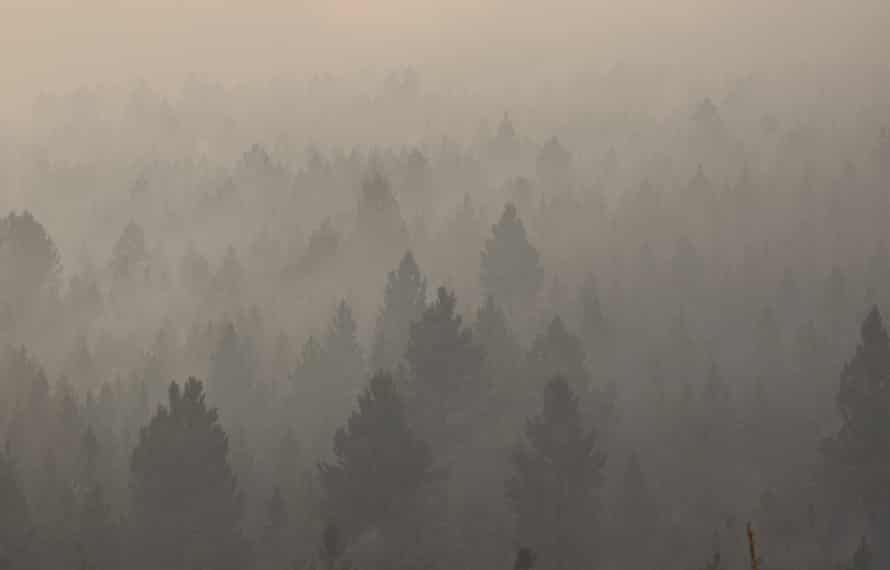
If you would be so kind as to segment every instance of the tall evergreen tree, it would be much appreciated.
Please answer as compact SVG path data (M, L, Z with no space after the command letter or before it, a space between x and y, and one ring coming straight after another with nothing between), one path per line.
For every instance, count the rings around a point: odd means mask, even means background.
M324 357L326 361L327 375L333 385L328 388L339 396L343 396L351 402L354 397L364 372L364 359L362 349L358 342L356 332L357 326L350 306L343 300L338 304L330 323L324 339Z
M378 373L372 377L367 387L358 399L358 407L352 414L343 428L339 429L334 439L334 462L320 464L321 485L323 490L325 511L352 542L363 532L376 529L391 541L406 530L405 523L414 519L422 502L425 485L431 482L432 459L427 445L415 437L408 425L404 404L389 373Z
M24 319L34 317L36 311L44 307L40 304L58 299L61 274L60 256L55 244L42 224L26 211L20 214L13 212L0 219L0 334L6 329L12 331Z
M525 441L518 446L513 455L515 474L506 484L507 497L515 513L518 544L527 545L538 554L539 568L559 570L591 567L595 560L596 550L598 502L596 493L601 484L605 455L598 449L596 432L583 428L578 400L565 379L556 376L546 385L541 413L529 420L525 429Z
M505 314L492 295L488 295L483 305L478 309L476 321L473 328L475 339L485 351L485 377L491 380L496 386L508 380L521 367L522 348L510 329Z
M249 402L253 394L255 379L255 359L249 348L240 336L232 322L226 322L210 360L209 383L210 391L223 410L227 413L233 413L237 419L245 405Z
M537 336L529 350L526 359L526 375L537 381L558 375L568 382L574 393L585 394L591 389L591 378L586 365L586 356L579 339L567 330L562 319L558 316L553 318L546 330ZM540 391L540 385L532 386L532 392Z
M486 240L485 248L481 254L480 279L483 291L496 297L511 317L516 316L520 309L534 306L536 297L543 283L543 274L537 249L529 242L524 225L520 219L516 207L508 202L499 221L492 228L492 237Z
M448 447L462 443L461 438L472 424L472 411L484 389L481 376L485 353L480 346L474 343L471 330L462 326L462 317L456 313L456 296L441 286L437 292L437 298L427 309L419 321L411 325L411 333L405 355L414 389L415 409L419 415L417 424L422 435L438 453L448 454Z
M371 358L371 370L393 370L401 361L408 343L411 323L419 320L426 307L426 280L421 273L412 252L408 251L403 256L397 269L388 274L383 304L376 321Z
M124 229L114 246L110 263L110 267L113 277L118 280L141 279L145 277L145 271L148 260L148 252L143 228L132 220Z
M209 570L242 570L250 561L249 551L241 531L242 499L228 459L229 447L228 438L219 424L216 410L207 407L202 383L191 377L182 387L171 382L167 405L159 407L149 424L142 429L131 459L131 563L137 568L153 569L190 570L201 568Z
M607 356L611 354L611 328L605 316L599 297L597 282L591 273L583 283L579 293L580 317L579 334L590 362L602 365Z
M841 488L850 493L867 516L876 544L885 544L890 535L890 490L885 483L890 475L890 356L890 340L878 307L873 307L866 317L860 329L860 340L853 357L843 366L837 397L837 403L842 425L837 433L825 441L824 450L829 466ZM878 551L876 559L890 559L887 553Z

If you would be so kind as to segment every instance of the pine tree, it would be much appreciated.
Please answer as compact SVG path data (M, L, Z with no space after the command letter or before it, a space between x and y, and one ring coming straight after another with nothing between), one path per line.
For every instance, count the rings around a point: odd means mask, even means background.
M0 219L0 333L5 329L13 331L23 319L33 318L34 312L46 307L39 304L58 300L61 272L62 268L58 251L53 241L42 224L34 218L30 211L19 214L12 212Z
M431 480L432 459L427 445L415 437L408 425L403 402L390 375L379 372L371 378L367 387L358 399L358 407L349 418L345 427L339 429L334 439L334 462L320 464L321 483L324 495L324 508L330 520L343 530L349 541L356 539L362 532L376 528L387 534L390 529L400 527L417 512L426 486Z
M148 261L148 252L143 228L138 224L131 221L124 229L114 246L110 266L113 277L118 280L126 280L133 279L138 280L143 278L145 267Z
M523 224L518 215L517 209L512 203L508 203L499 221L492 228L492 237L486 240L485 248L481 254L480 277L481 286L486 295L494 295L504 307L509 317L516 317L523 309L534 308L536 297L543 283L543 271L540 265L539 253L529 241Z
M462 317L456 313L456 296L441 286L437 292L437 298L427 309L419 321L411 325L411 333L405 355L413 385L414 407L419 416L417 424L423 437L439 453L447 455L451 445L459 445L471 426L473 406L479 404L480 395L485 393L481 377L484 360L484 350L474 343L471 330L462 326Z
M601 485L605 456L597 447L597 437L594 430L585 430L582 426L578 400L565 379L556 376L546 385L541 413L527 422L524 442L517 447L513 455L515 474L506 484L507 497L516 517L517 541L532 548L539 556L539 568L561 570L589 567L594 563L598 506L596 493Z
M219 424L216 410L207 407L202 383L191 377L181 389L177 383L171 383L167 406L160 406L148 425L142 429L131 460L131 492L132 496L131 525L132 563L139 568L153 569L161 567L173 570L190 570L197 568L212 570L240 570L250 561L247 546L241 532L242 500L228 459L229 447L228 438Z
M510 329L505 315L500 306L496 304L493 296L488 295L483 306L478 309L476 321L473 328L475 338L485 352L485 370L484 377L490 379L496 386L505 383L521 367L522 348Z
M602 365L611 352L611 327L605 316L600 302L597 284L594 277L591 273L584 282L579 293L579 302L581 313L579 331L579 336L585 348L589 361Z
M371 359L372 371L387 370L393 371L401 361L408 343L411 323L419 320L426 307L426 280L422 275L411 251L404 254L397 269L388 274L383 304L376 321Z
M407 240L407 231L398 202L392 192L389 181L385 175L376 168L372 168L362 182L360 197L357 214L356 227L357 235L364 245L373 244L390 251L405 247Z
M237 418L240 411L252 397L255 380L255 375L253 357L232 322L225 322L222 332L210 361L209 382L210 391L222 409L229 413L234 412Z
M824 450L826 458L840 488L853 494L854 498L864 507L872 530L879 537L890 537L890 493L885 482L890 475L890 417L887 412L890 408L890 339L877 306L873 307L866 317L860 329L860 341L853 358L843 366L836 400L841 420L841 427L837 433L825 441ZM883 558L879 551L878 558Z
M591 387L591 378L586 365L586 356L579 339L567 330L561 318L557 316L553 318L545 331L537 336L528 352L526 359L526 372L527 376L537 381L558 375L568 382L573 392L580 394L587 394ZM532 386L532 391L537 392L541 386Z
M330 323L324 339L324 358L326 362L326 377L332 385L328 386L325 390L335 394L338 400L346 399L351 402L354 397L364 372L364 359L361 347L358 342L356 332L357 327L351 308L344 300L338 304Z

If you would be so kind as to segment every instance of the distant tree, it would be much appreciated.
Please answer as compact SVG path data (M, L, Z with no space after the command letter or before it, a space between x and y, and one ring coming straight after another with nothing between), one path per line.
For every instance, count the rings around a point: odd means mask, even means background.
M493 296L488 294L483 305L478 309L476 321L473 328L475 338L485 352L484 377L489 379L498 387L509 380L520 369L523 352L522 348L512 332L502 309L497 305Z
M161 406L141 433L131 460L131 485L132 501L130 537L132 542L131 564L136 568L183 570L202 568L209 570L241 570L249 563L249 551L241 531L242 501L228 458L229 440L218 422L216 410L207 407L202 383L192 377L181 387L171 382L167 406Z
M190 242L180 262L179 273L179 278L182 285L193 295L203 295L207 290L211 281L211 272L210 265L206 257L197 251Z
M311 339L305 345L300 365L293 375L301 385L299 392L305 395L305 403L322 413L308 414L314 418L308 428L308 432L318 445L326 447L337 428L348 416L353 402L360 389L364 371L364 357L356 336L356 324L350 306L343 300L336 307L321 345Z
M113 277L118 280L128 280L132 279L139 280L144 279L149 258L143 227L132 221L125 227L113 248L110 266Z
M583 429L577 398L566 380L556 376L545 386L542 412L529 420L525 429L525 441L518 446L513 455L515 474L506 484L507 497L516 517L517 542L530 546L538 555L539 568L559 570L590 567L594 563L596 555L598 500L596 493L601 485L605 456L598 448L595 431Z
M233 246L228 246L219 268L211 280L210 289L211 302L219 309L229 309L238 305L245 287L245 271Z
M541 267L538 252L529 241L524 227L513 204L508 202L498 223L492 227L492 237L486 240L485 248L481 254L480 279L483 291L488 295L494 295L503 305L509 316L513 317L523 308L533 307L543 280L543 271Z
M356 222L356 232L362 242L366 244L374 244L387 250L404 248L407 243L407 229L397 201L392 191L388 178L378 168L372 168L362 182Z
M357 326L350 305L343 299L337 306L324 339L324 357L327 361L328 377L333 384L330 388L338 394L346 396L350 402L354 397L364 372L364 358L362 349L358 342L357 335Z
M336 255L340 247L341 236L328 217L319 227L310 234L305 251L294 264L285 268L285 275L292 277L304 277L310 274Z
M491 144L489 151L492 158L496 160L507 161L511 161L515 160L519 157L520 147L520 142L513 124L508 113L504 113Z
M845 364L841 373L837 401L841 424L839 431L824 442L825 457L838 485L846 492L851 493L856 502L865 512L874 537L881 545L890 535L890 493L885 482L890 475L890 414L890 339L878 309L874 306L866 317L860 329L860 341L853 358ZM878 551L877 558L883 559L888 554Z
M578 394L587 394L591 388L591 377L586 365L586 356L579 339L566 329L562 319L558 316L553 318L545 331L536 337L526 356L526 367L525 372L528 377L538 381L558 375L569 384L573 391ZM532 386L532 392L540 391L540 385Z
M384 292L384 300L376 321L370 362L372 370L393 370L401 361L408 343L411 323L419 320L426 307L426 280L421 273L412 252L408 251L403 256L397 269L389 272Z
M5 328L13 329L21 320L33 314L34 309L42 308L37 304L58 299L61 274L60 258L56 246L44 227L26 210L21 215L12 212L0 220L0 333Z
M571 188L572 155L561 143L558 138L553 136L539 149L536 159L536 171L537 177L544 187L553 192L565 191Z
M238 416L251 399L253 395L255 379L255 359L249 348L240 336L232 322L226 322L223 326L222 333L210 360L209 383L210 391L215 399L226 412L230 412Z
M619 528L619 533L622 545L636 545L632 550L621 549L621 558L634 567L646 567L652 565L653 544L657 537L659 518L658 508L655 498L642 470L638 457L634 452L628 460L622 481L615 512Z
M585 280L579 292L578 298L580 307L580 315L579 336L585 348L589 361L601 365L607 356L611 354L611 338L612 332L611 327L605 315L600 301L597 282L591 273Z
M462 326L462 317L456 313L456 296L441 286L437 292L437 298L425 311L419 321L411 325L411 333L405 354L414 392L414 408L419 414L417 424L421 433L437 453L447 454L447 449L460 442L461 438L472 425L471 413L484 389L482 375L484 359L484 349L474 343L471 330Z
M407 529L402 525L414 516L423 499L424 488L431 480L432 459L427 445L415 437L408 425L403 402L390 375L379 373L372 377L367 387L358 399L358 407L349 418L345 427L339 429L334 439L334 462L320 464L320 475L324 498L324 509L328 516L342 530L349 541L355 540L361 533L373 529L381 530L387 539L396 539L390 533L397 528L401 533Z

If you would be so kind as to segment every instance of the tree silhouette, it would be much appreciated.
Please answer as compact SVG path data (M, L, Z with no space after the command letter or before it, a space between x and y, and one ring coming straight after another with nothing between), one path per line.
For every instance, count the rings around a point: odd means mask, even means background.
M878 307L873 307L861 325L860 340L853 357L843 367L836 401L841 419L841 426L838 432L824 442L824 452L830 468L845 491L852 492L854 497L865 510L872 530L879 537L890 537L890 493L885 482L890 474L890 417L887 412L890 408L890 340ZM878 558L882 558L882 552L877 552Z
M167 406L160 406L148 425L142 429L131 459L131 493L132 497L131 526L132 563L139 568L169 568L173 570L191 570L198 567L213 570L242 569L249 561L249 552L241 531L242 499L228 459L229 447L228 438L219 424L216 410L207 407L202 382L190 377L181 389L175 382L170 385Z
M402 258L397 269L388 274L383 304L376 321L371 359L372 370L393 370L401 361L408 343L411 324L420 318L426 307L426 280L422 275L411 251L407 251Z
M530 546L539 556L540 568L563 570L588 567L594 562L598 503L596 492L601 485L605 456L597 447L597 438L594 430L585 430L582 426L578 400L565 379L557 376L548 383L544 391L543 407L538 415L528 420L525 430L525 441L515 449L512 460L516 474L505 483L507 496L516 516L517 541Z
M543 281L543 271L540 266L539 253L528 239L525 228L518 215L517 209L512 203L508 203L499 221L492 228L492 237L486 240L485 248L481 254L480 280L483 291L488 295L494 295L503 305L508 314L513 318L522 307L532 307Z
M419 321L411 325L411 333L405 355L412 381L415 408L420 414L416 424L424 438L439 453L446 455L452 446L461 443L461 438L473 424L467 415L477 403L484 388L481 377L484 360L484 350L474 343L471 330L462 326L462 318L456 312L456 296L441 286L437 292L437 298L426 310Z
M408 425L403 402L390 375L381 372L373 376L358 400L358 408L352 413L344 427L339 429L334 439L334 462L320 464L321 483L324 495L324 508L328 516L345 534L348 540L354 540L363 532L373 529L381 530L386 537L389 530L402 524L415 513L420 502L425 485L430 482L432 460L427 445L414 436Z
M139 279L144 278L146 265L148 261L148 254L143 227L132 221L125 227L113 248L110 266L113 277L118 280Z
M36 220L30 212L26 211L20 214L12 212L0 220L0 333L6 328L12 330L22 319L35 317L35 310L42 308L39 303L57 300L59 291L61 274L61 264L59 254L53 241L42 224Z

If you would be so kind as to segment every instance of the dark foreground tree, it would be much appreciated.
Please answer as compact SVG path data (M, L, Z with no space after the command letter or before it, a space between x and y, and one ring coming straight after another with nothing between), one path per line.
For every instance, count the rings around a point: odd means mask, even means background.
M584 430L579 411L579 402L564 379L556 376L545 387L543 407L539 415L529 420L525 429L526 441L519 445L512 456L515 474L506 484L507 496L516 516L518 544L528 545L538 555L538 568L545 570L568 570L591 567L595 560L598 502L596 491L601 485L605 456L597 447L597 438L594 430Z
M346 426L337 431L334 441L334 462L320 465L321 484L324 492L324 508L330 520L341 530L347 543L354 543L361 535L370 533L382 536L387 550L397 548L393 541L412 535L417 529L408 530L418 514L426 486L431 480L432 459L426 444L413 435L407 423L404 406L391 377L385 373L379 373L371 378L368 386L358 398L358 407L349 418Z
M427 309L418 322L411 324L411 333L405 356L411 375L414 391L413 407L420 415L415 424L436 453L448 456L455 446L460 446L474 423L474 409L478 409L479 399L483 389L481 376L485 357L482 347L474 343L471 329L462 326L462 317L456 313L456 296L440 286L436 299Z
M878 309L874 306L865 319L860 330L860 342L852 359L843 366L837 400L841 421L839 432L825 442L824 450L829 467L840 489L852 492L857 505L865 511L876 544L883 545L890 536L890 488L886 483L890 474L890 340ZM879 550L875 555L878 560L886 558L887 554Z
M228 458L229 445L227 436L219 424L216 410L207 407L202 383L191 377L182 388L174 382L170 385L168 406L160 406L148 425L143 428L131 460L131 491L132 495L130 563L136 568L182 570L241 570L249 566L249 551L241 530L242 500Z

